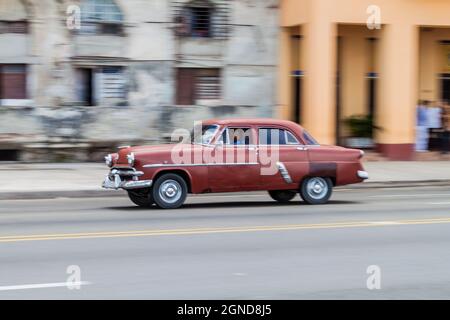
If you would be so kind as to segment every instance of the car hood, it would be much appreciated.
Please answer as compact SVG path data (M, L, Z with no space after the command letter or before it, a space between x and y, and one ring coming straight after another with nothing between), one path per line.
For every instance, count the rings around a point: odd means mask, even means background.
M127 148L126 151L129 153L133 152L136 153L155 152L171 152L174 147L178 145L176 144L160 144L162 145L142 146L136 146Z
M143 158L148 159L152 158L156 160L156 159L160 157L164 157L164 159L170 158L170 154L171 154L175 147L178 148L185 148L183 147L192 148L196 148L196 146L189 144L163 144L159 145L143 146L138 146L121 148L118 153L117 165L128 165L127 159L127 155L131 153L135 154L136 159Z

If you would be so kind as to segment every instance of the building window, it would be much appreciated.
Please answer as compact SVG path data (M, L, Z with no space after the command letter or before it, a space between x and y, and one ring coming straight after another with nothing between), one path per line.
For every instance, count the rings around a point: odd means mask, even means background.
M110 67L88 68L79 68L76 70L77 84L77 97L80 104L86 106L106 105L111 106L120 106L126 105L127 97L127 92L124 68L119 66L108 66Z
M368 103L367 101L368 107L368 113L370 117L374 118L375 116L376 108L376 104L377 88L378 74L374 72L370 72L367 76L368 84Z
M211 37L211 9L207 7L191 7L190 10L191 27L190 34L193 37Z
M220 103L221 95L221 78L220 69L187 68L179 68L177 71L177 105L212 105Z
M119 35L123 34L123 15L120 9L113 0L83 0L81 7L81 27L80 34L96 34Z
M176 19L177 25L178 23L177 34L180 36L185 36L199 38L206 38L213 37L212 26L213 10L213 6L209 1L205 0L195 0L188 3L184 8L181 15Z
M446 102L450 102L450 74L442 74L440 75L441 91L441 99Z
M28 22L26 21L0 21L0 34L27 34L28 32Z
M26 65L12 64L6 64L4 65L0 65L0 99L4 100L7 99L27 99L26 80L26 74L27 70Z
M100 85L101 83L100 99L103 101L107 100L112 101L116 101L115 105L116 104L123 104L127 97L126 89L125 74L123 67L103 67L100 71Z

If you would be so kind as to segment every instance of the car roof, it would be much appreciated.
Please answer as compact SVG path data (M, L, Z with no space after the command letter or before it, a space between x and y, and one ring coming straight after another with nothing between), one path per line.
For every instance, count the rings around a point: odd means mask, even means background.
M203 124L210 125L216 124L221 125L228 125L226 126L233 125L255 125L262 126L260 125L275 126L283 126L293 130L302 130L303 128L298 124L291 121L285 120L265 118L235 118L233 119L212 119L204 121L203 120Z

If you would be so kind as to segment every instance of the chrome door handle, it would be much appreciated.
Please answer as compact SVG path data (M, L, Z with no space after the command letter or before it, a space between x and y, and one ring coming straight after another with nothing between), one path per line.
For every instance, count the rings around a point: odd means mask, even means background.
M297 150L302 151L306 151L309 149L306 147L298 147Z

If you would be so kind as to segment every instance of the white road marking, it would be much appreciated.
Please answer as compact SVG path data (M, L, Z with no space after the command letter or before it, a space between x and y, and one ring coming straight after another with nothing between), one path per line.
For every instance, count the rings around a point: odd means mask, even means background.
M90 285L91 283L86 281L83 281L79 282L66 282L54 283L32 284L21 285L5 286L0 286L0 291L8 291L19 290L40 289L46 288L67 287L73 287L77 286Z
M404 194L386 195L379 195L369 196L369 198L401 198L420 197L438 197L445 196L450 197L450 194L448 193L444 194Z
M433 202L435 203L431 202L433 203L429 203L427 204L436 205L450 205L450 202Z

